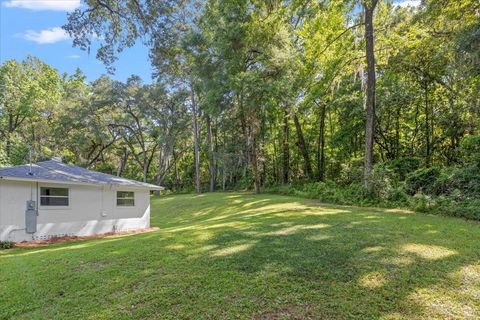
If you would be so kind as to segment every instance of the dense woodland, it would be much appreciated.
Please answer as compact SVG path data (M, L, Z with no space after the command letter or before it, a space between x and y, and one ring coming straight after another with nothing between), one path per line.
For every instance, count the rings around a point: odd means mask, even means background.
M415 7L403 7L384 0L295 0L291 1L257 0L152 1L126 0L86 0L81 8L69 14L66 29L76 46L89 51L94 40L102 42L96 56L112 71L118 53L140 40L150 47L150 61L137 61L152 64L155 81L147 84L134 74L124 83L113 80L107 75L88 83L80 69L73 75L63 74L34 57L19 61L7 61L0 68L0 165L18 165L59 155L66 162L117 175L162 185L173 191L209 191L239 189L297 194L337 203L410 207L417 210L446 213L480 220L480 4L478 0L428 0Z

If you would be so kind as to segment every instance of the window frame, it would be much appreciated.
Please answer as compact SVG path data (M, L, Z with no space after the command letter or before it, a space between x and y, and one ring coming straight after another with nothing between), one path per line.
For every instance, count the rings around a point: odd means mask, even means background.
M136 207L135 195L135 191L131 190L116 190L115 197L115 204L117 208L124 208L129 209L127 208L132 208ZM134 204L130 205L120 205L118 202L119 198L121 200L132 200ZM133 195L130 197L119 197L119 193L130 193Z
M57 186L45 185L41 185L39 186L38 195L38 203L39 209L69 209L71 204L71 195L70 188L66 186ZM42 204L42 198L66 198L67 200L67 205L60 205ZM58 196L46 195L42 195L42 189L66 189L67 191L67 196Z

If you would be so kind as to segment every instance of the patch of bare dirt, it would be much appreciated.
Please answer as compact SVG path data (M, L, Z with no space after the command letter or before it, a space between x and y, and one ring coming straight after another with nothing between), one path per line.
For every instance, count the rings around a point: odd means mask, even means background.
M317 319L311 315L311 309L309 305L300 306L290 305L270 312L264 313L253 318L256 320L270 320L285 319L304 320ZM324 318L327 319L329 318Z
M160 230L160 228L156 227L150 227L152 228L139 229L130 231L120 232L112 232L100 234L89 236L73 236L53 237L47 240L38 240L25 242L21 242L15 243L14 247L19 247L24 248L35 247L53 244L58 243L70 242L82 240L96 239L113 237L138 234L152 232Z

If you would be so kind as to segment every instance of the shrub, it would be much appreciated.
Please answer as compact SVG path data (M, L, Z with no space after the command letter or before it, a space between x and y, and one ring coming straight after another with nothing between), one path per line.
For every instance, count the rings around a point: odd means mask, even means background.
M405 190L404 185L398 185L390 190L386 199L387 200L393 204L397 206L406 206L408 203L408 196L405 192Z
M447 195L455 189L456 182L454 176L456 169L454 168L445 168L438 171L438 174L430 187L430 193L438 196L443 195Z
M341 165L341 173L338 182L341 185L349 185L353 183L358 183L362 182L364 175L364 159L354 159L349 163Z
M428 209L422 212L428 212L434 214L440 214L458 217L474 220L480 220L480 199L463 200L459 202L455 201L453 198L445 196L441 196L430 200L427 208Z
M461 155L462 153L462 159L464 163L469 164L475 165L476 167L480 168L480 135L472 135L465 137L462 141L460 145Z
M474 200L470 200L464 201L460 203L456 203L450 208L450 212L449 213L454 216L465 217L463 218L475 220L480 220L480 199L472 199Z
M367 196L362 183L353 183L344 186L336 184L330 180L325 182L315 182L293 185L282 185L270 186L265 188L266 192L276 193L286 195L292 195L306 198L317 199L323 202L350 205L358 205L362 206L371 205L378 205L383 201L385 206L390 206L382 199L375 196ZM397 200L406 197L403 191L392 187L394 191L385 196L385 200L390 197ZM398 202L406 203L406 201L400 201Z
M426 195L419 193L418 193L409 199L409 207L413 209L415 211L427 213L429 210L432 206L432 202L430 197Z
M298 182L293 184L281 185L270 182L265 185L264 191L268 192L314 199L327 203L346 205L392 207L408 208L420 212L449 215L471 219L480 220L480 166L472 162L456 167L439 167L419 168L420 162L419 158L406 157L391 161L375 164L370 179L372 190L368 195L365 191L363 180L363 161L356 159L342 166L341 174L335 181L315 182ZM480 147L477 135L464 141L461 147L472 152L479 152ZM251 188L251 178L240 180L235 187Z
M400 158L386 162L385 167L393 171L397 175L398 180L403 181L406 179L407 175L413 172L419 168L421 163L420 159L415 157L404 157Z
M253 184L252 177L248 175L245 176L239 179L233 187L233 190L243 190L253 188Z
M430 167L428 168L422 168L415 171L409 174L406 179L406 192L411 195L415 195L416 193L421 192L428 194L432 194L433 187L437 179L440 174L440 169L436 167Z
M13 242L5 241L0 241L0 250L3 249L9 249L14 247L14 243Z
M370 196L380 199L384 200L389 198L390 194L395 187L396 183L395 175L392 170L389 169L382 165L377 165L373 169L369 180L372 192Z
M476 166L472 165L468 165L461 168L457 168L452 174L453 186L457 189L461 190L464 195L467 196L478 197L480 194L480 168Z
M318 182L290 185L273 185L266 187L264 191L274 193L316 199L325 202L346 205L392 207L398 207L409 208L418 212L434 214L442 214L476 220L480 220L480 200L478 193L469 195L465 190L472 184L471 177L465 177L467 169L459 168L451 168L443 170L436 168L419 169L409 176L410 190L419 190L412 196L405 192L405 183L388 179L388 171L377 170L373 175L376 180L374 187L377 191L367 196L362 183L352 183L348 185L339 185L332 181Z

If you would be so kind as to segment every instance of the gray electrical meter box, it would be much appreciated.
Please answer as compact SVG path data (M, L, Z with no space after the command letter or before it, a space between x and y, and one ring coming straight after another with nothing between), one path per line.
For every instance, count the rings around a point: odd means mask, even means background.
M26 222L26 232L29 233L35 233L37 230L37 217L38 213L36 209L36 202L32 200L30 200L26 202L26 216L25 214Z

